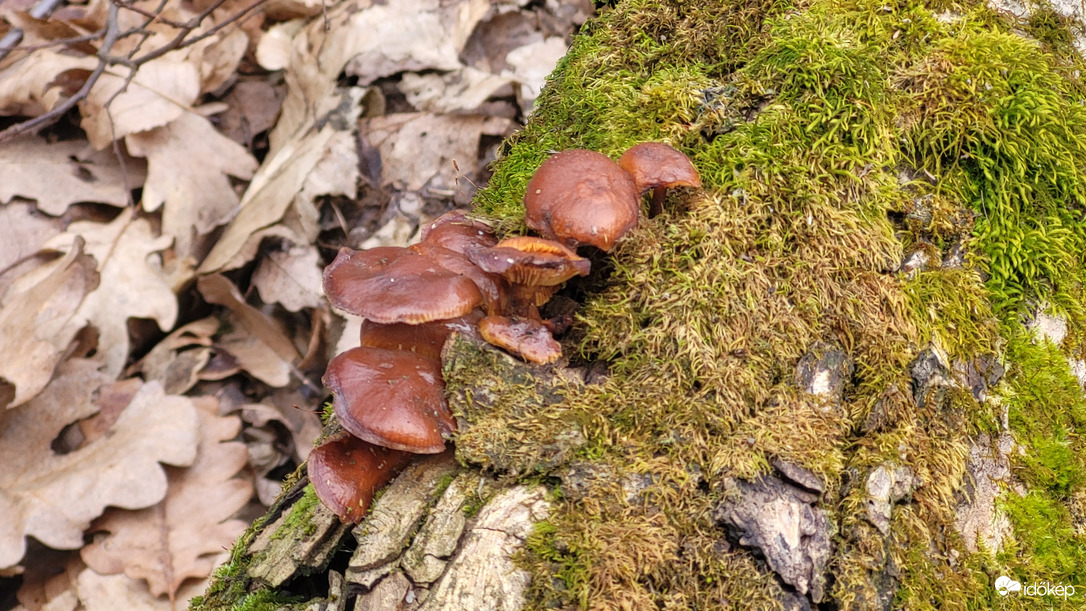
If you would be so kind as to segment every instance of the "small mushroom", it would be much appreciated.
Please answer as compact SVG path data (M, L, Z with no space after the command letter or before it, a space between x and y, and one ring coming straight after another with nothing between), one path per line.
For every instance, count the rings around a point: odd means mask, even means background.
M363 440L384 447L420 454L440 453L444 448L444 437L455 431L456 423L449 412L444 396L444 382L441 375L441 361L411 352L361 347L345 351L330 361L323 379L325 385L334 392L333 410L344 429Z
M476 325L483 316L477 309L465 315L452 319L434 321L413 325L404 323L380 324L367 320L362 321L360 332L361 346L391 350L410 351L434 359L440 359L442 349L447 338L454 331L463 334L474 334Z
M481 336L489 343L504 349L523 358L527 361L538 364L552 363L561 357L561 346L554 340L549 331L540 321L524 318L497 316L487 316L480 321L478 327Z
M335 260L324 270L323 287L333 306L379 323L386 324L402 322L413 324L465 315L483 302L484 297L472 279L448 269L431 258L411 249L395 247L379 247L361 251L342 247Z
M411 454L370 444L345 432L341 432L327 438L310 453L307 464L308 475L319 500L345 522L358 523L366 514L376 491L386 484L409 462Z
M694 187L701 187L700 176L690 160L685 154L666 144L657 142L647 142L632 146L618 159L618 165L632 176L637 189L642 193L650 189L654 190L650 207L649 218L654 217L663 212L663 204L667 189L681 186Z
M583 244L595 246L609 252L618 240L637 225L640 210L640 195L630 175L611 159L594 151L571 149L556 154L545 160L529 182L524 199L526 224L544 237L557 240L574 249Z
M509 314L539 320L538 306L545 304L558 289L560 285L576 275L586 276L590 270L590 261L577 255L574 251L553 240L526 236L505 239L492 248L474 248L467 252L471 261L485 271L499 274L511 283L509 294L509 307L499 313L487 312L492 315Z
M493 247L485 248L476 247L467 252L468 258L485 271L500 274L509 281L518 284L534 286L558 286L576 275L587 276L590 270L590 261L577 255L574 251L555 241L527 236L518 236L503 240Z

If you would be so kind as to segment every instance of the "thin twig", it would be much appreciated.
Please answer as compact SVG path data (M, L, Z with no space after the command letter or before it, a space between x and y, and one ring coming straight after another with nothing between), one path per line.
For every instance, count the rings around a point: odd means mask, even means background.
M74 95L49 111L35 118L14 125L0 132L0 143L6 142L24 134L32 132L49 125L57 120L87 96L92 88L106 70L108 64L104 59L108 54L116 40L118 32L117 18L117 10L116 6L110 6L107 18L107 29L101 46L98 53L99 63L83 85Z
M123 66L129 68L129 73L121 88L111 96L104 106L107 113L110 104L119 94L127 90L140 66L175 50L184 48L217 34L227 27L234 25L268 0L256 0L250 5L198 35L188 38L192 33L202 25L204 20L228 0L217 0L197 15L182 24L161 17L158 13L165 8L168 0L162 0L156 12L150 12L133 7L118 0L111 0L108 10L106 28L101 34L102 42L97 52L98 64L78 91L63 102L42 115L14 125L0 132L0 143L6 142L24 134L34 132L52 124L87 97L94 86L109 66ZM157 21L179 30L173 39L158 48L135 57L151 34L144 28ZM145 17L145 21L141 26L120 32L118 22L119 9L131 10ZM142 38L125 56L111 54L117 40L140 34ZM61 0L42 0L38 3L52 12ZM75 42L88 42L97 38L97 34L70 39ZM0 60L5 53L2 43L10 37L10 32L0 43ZM32 50L44 45L35 45Z

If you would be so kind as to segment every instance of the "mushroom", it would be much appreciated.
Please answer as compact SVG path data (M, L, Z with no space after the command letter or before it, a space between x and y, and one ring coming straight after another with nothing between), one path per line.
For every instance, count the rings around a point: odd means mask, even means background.
M497 316L487 316L480 321L478 327L480 334L487 342L520 356L531 363L544 364L553 362L561 357L561 346L554 340L549 331L540 321L524 318Z
M324 270L323 284L325 292L335 307L379 323L388 324L402 322L412 324L461 316L483 303L484 297L473 280L438 264L433 258L410 249L397 247L378 247L362 251L342 247L335 260Z
M380 324L367 320L362 321L360 332L361 346L391 350L410 351L434 359L440 359L442 349L447 338L454 331L464 334L473 334L477 323L483 315L476 309L466 315L452 319L434 321L413 325L404 323Z
M504 309L507 297L507 286L501 277L495 274L489 273L472 263L467 256L457 251L447 248L435 243L424 240L417 244L407 247L410 251L424 256L449 272L470 279L475 285L482 295L482 302L486 309L488 314L500 312ZM465 249L471 245L464 244Z
M482 222L469 218L464 211L458 209L449 212L424 225L421 232L421 242L440 246L465 255L468 248L476 246L492 247L497 241L490 226Z
M363 440L384 447L420 454L440 453L444 448L444 437L455 431L456 425L445 402L440 360L411 352L365 347L346 350L331 360L323 378L324 384L334 392L333 410L344 429Z
M521 236L505 239L494 247L486 248L476 247L468 251L469 260L483 270L499 274L511 283L510 298L510 307L502 312L539 320L538 306L545 304L557 290L560 285L576 275L585 276L590 272L590 262L563 245L552 240L527 236Z
M663 204L667 189L682 186L701 187L700 176L690 160L685 154L666 144L657 142L647 142L632 146L619 158L618 165L632 176L637 189L642 193L650 189L654 190L650 207L649 218L655 217L663 211Z
M640 196L631 176L616 163L604 155L593 151L574 149L560 152L545 160L529 182L524 199L526 224L544 237L557 240L574 249L583 244L592 245L609 252L620 238L637 225L640 208Z
M410 460L411 454L367 443L345 432L341 432L327 438L311 452L308 458L308 476L320 501L345 522L358 523L367 512L375 492L393 478Z

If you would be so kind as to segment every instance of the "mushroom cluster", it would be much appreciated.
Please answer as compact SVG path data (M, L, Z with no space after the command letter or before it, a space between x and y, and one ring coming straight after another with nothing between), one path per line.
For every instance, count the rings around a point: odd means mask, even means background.
M381 247L360 251L343 247L324 273L324 289L333 306L364 318L359 345L332 358L323 379L333 393L333 410L344 431L326 439L309 456L309 475L319 499L345 521L358 522L365 515L375 491L389 481L416 454L440 453L457 426L445 400L440 358L443 345L452 332L473 334L530 362L544 365L560 358L562 349L552 335L556 324L542 319L539 311L569 278L588 275L591 263L575 251L585 244L609 252L622 236L638 224L642 192L654 189L653 212L663 203L663 189L675 186L700 186L699 176L687 156L663 143L644 143L630 148L617 163L602 154L585 150L568 150L549 157L529 182L524 200L526 224L543 237L518 236L498 241L489 226L454 210L424 227L421 242L407 247Z

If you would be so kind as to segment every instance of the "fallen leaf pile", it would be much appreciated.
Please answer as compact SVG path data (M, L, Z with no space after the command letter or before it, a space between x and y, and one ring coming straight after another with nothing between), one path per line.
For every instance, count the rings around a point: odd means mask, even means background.
M242 0L88 0L56 5L45 0L0 1L0 464L0 608L66 610L177 608L194 595L233 541L279 492L281 478L304 460L322 426L317 415L326 395L319 379L330 355L357 341L357 325L329 309L321 290L321 270L339 246L406 245L428 219L469 204L500 144L522 121L573 32L594 10L589 0L352 0L336 3L288 0L265 4Z

